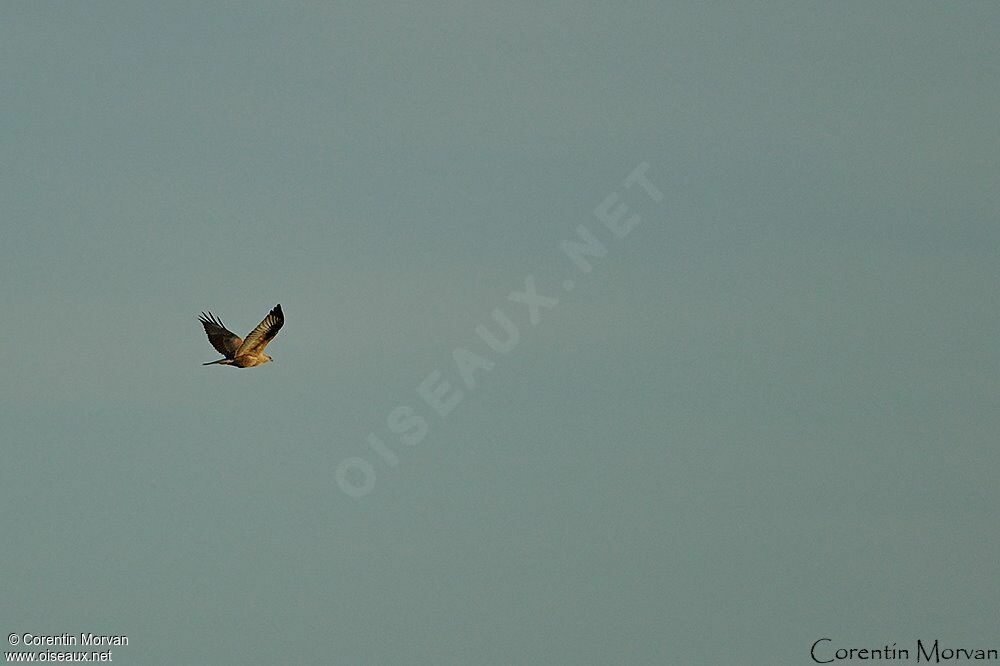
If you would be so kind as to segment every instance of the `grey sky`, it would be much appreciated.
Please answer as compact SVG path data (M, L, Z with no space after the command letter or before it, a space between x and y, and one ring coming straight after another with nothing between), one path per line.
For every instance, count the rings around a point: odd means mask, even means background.
M0 281L5 305L0 349L2 530L0 628L8 632L128 634L131 643L113 653L123 663L551 664L808 663L810 644L825 635L843 647L912 646L918 639L997 648L998 302L1000 52L996 3L534 3L224 4L219 3L7 3L0 12ZM209 308L243 335L279 302L287 324L268 350L277 362L249 371L199 365L215 358L195 317ZM455 347L468 347L496 364L443 420L419 399L415 387L436 368L455 384ZM610 250L589 275L577 274L558 247L581 223L599 234ZM474 333L498 306L518 325L522 339L507 356L490 352ZM378 479L370 495L352 500L335 483L337 464L357 455L372 463ZM628 237L615 241L592 212L612 192L644 219ZM428 421L428 435L415 447L398 443L385 418L398 405L412 406ZM561 302L531 327L527 308L507 299L529 276ZM665 197L659 204L621 182L642 161ZM390 445L400 462L391 468L365 443L372 432Z

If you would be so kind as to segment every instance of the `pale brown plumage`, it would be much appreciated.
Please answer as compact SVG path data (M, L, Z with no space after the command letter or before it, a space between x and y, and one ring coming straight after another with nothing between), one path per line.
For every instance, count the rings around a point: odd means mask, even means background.
M202 365L220 364L243 368L256 366L274 360L268 355L263 353L264 349L280 330L284 322L284 316L279 303L248 335L244 340L227 329L220 320L211 313L204 313L199 317L210 343L225 358Z

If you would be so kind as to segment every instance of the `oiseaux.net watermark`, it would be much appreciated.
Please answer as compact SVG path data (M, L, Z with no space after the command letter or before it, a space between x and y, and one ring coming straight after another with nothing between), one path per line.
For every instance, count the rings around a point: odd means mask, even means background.
M336 483L345 494L357 500L368 495L376 488L377 466L396 467L400 464L399 446L412 447L423 441L429 434L432 420L440 422L447 418L479 384L483 372L493 370L498 360L508 355L518 347L525 319L530 327L539 326L545 311L555 308L560 302L558 289L568 293L576 287L575 277L592 273L595 262L606 258L610 247L628 237L644 218L636 210L663 202L664 195L648 176L650 165L643 161L625 177L620 188L607 194L592 212L597 221L577 226L572 236L559 243L559 256L569 273L560 285L539 286L534 275L524 276L522 288L511 291L504 302L493 309L490 320L475 327L475 339L469 347L455 347L451 353L453 364L447 373L438 368L432 370L414 387L420 408L405 403L397 406L386 414L385 426L393 438L370 432L364 440L368 453L364 456L351 456L341 461L335 471ZM516 310L514 317L507 313Z
M120 647L129 645L128 635L120 634L107 635L88 632L73 633L65 632L57 634L14 631L8 634L7 643L20 650L4 652L4 662L113 662L115 652L110 647Z

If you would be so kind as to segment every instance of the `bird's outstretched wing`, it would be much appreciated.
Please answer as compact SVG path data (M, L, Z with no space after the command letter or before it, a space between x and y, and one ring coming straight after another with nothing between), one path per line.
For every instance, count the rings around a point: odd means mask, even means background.
M244 340L235 353L236 356L253 355L262 352L267 345L276 335L284 323L284 317L280 304L278 304Z
M199 319L203 325L209 341L216 350L228 359L233 359L237 351L243 343L242 339L227 329L219 319L210 313L202 313Z

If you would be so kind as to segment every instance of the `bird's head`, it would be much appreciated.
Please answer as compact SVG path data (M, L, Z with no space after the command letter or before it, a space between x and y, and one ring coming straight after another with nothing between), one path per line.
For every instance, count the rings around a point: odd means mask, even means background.
M274 360L270 355L264 354L265 362L270 362Z

